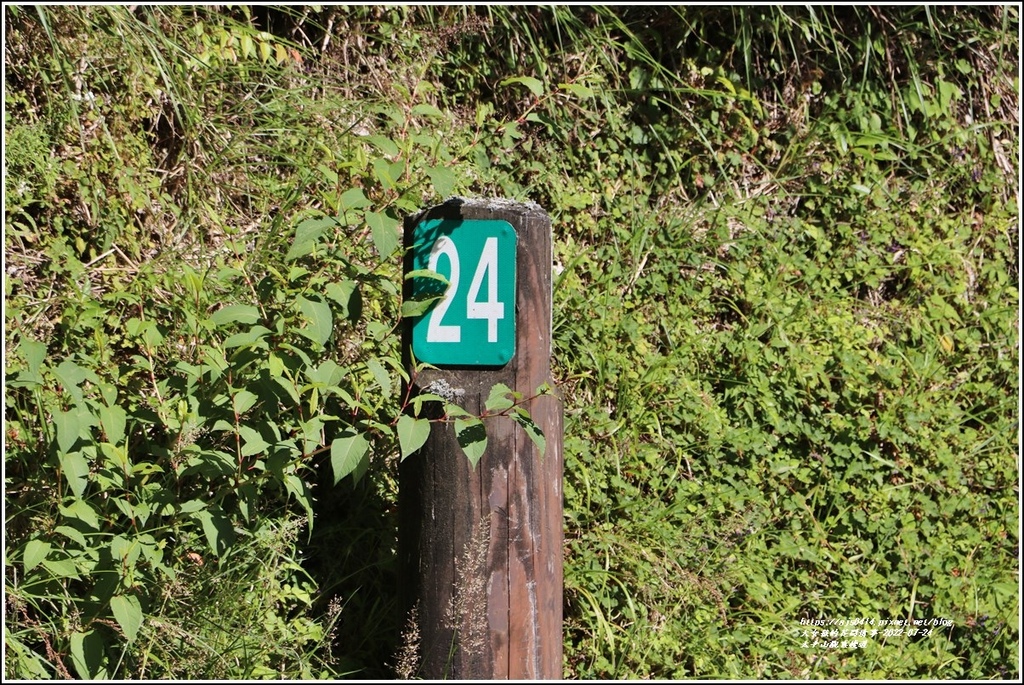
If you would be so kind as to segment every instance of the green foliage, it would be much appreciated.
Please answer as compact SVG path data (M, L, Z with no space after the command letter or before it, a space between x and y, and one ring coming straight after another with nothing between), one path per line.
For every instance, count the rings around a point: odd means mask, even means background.
M53 72L89 107L62 106L58 94L13 89L8 124L17 136L11 164L18 192L8 194L7 214L15 228L6 238L19 277L7 287L7 484L13 513L7 531L12 644L22 660L14 672L99 678L141 675L154 668L167 677L259 677L294 673L306 678L319 658L328 676L337 668L315 654L328 635L316 621L292 614L312 610L307 577L296 562L265 567L263 532L299 512L312 536L318 488L363 479L376 459L406 458L425 442L430 421L407 413L399 388L408 381L399 350L399 218L457 188L453 157L440 136L446 114L424 103L372 100L361 103L317 92L293 46L224 15L204 16L187 31L181 9L12 10L18 79ZM261 614L226 613L212 632L191 627L209 621L208 610L236 603ZM45 36L53 50L52 64L35 64L27 42ZM213 597L197 609L161 599L179 585L192 597ZM202 560L217 581L181 576L190 559ZM88 62L121 56L127 66L100 74ZM482 431L465 445L474 461L486 443ZM270 632L238 638L249 621ZM183 648L167 635L205 640ZM175 27L163 37L152 32L159 24ZM278 556L298 544L290 535Z
M6 7L5 176L5 676L20 678L388 678L402 621L395 609L395 467L425 443L431 421L449 421L474 466L485 451L488 422L514 419L544 454L545 439L527 414L532 399L496 385L478 417L434 394L409 398L398 338L402 317L420 315L431 300L401 302L400 219L451 194L497 195L539 202L555 224L554 358L565 409L565 675L574 678L992 678L1018 675L1019 236L1018 11L1011 7L138 7ZM951 624L927 637L880 633L861 648L816 647L799 622L815 619L945 619Z

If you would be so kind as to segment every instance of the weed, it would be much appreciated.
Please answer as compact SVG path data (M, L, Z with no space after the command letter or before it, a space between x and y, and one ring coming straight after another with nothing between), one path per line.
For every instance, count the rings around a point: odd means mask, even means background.
M236 678L379 677L415 675L415 640L395 611L394 466L424 439L426 422L400 396L401 261L397 227L404 216L453 194L504 196L544 205L555 226L554 366L565 404L565 674L581 678L992 678L1018 675L1019 229L1019 13L1015 7L239 7L5 7L5 676L17 678ZM804 626L820 619L944 619L950 625L929 634L880 634L843 649Z

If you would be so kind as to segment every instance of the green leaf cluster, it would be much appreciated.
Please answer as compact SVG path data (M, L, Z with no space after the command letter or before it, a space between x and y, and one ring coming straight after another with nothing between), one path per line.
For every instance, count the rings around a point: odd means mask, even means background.
M401 319L427 312L435 298L402 302L402 218L456 194L539 202L554 219L554 371L565 408L565 676L573 678L1011 678L1018 675L1019 226L1019 12L1014 7L238 6L194 7L5 7L5 676L15 678L161 678L202 679L391 677L398 632L395 501L398 463L414 458L441 422L478 466L492 421L516 421L544 457L552 449L529 416L530 398L496 385L477 416L435 394L413 397L400 349ZM952 625L928 637L880 636L863 648L822 648L798 630L801 619L943 618ZM407 276L447 284L430 271Z

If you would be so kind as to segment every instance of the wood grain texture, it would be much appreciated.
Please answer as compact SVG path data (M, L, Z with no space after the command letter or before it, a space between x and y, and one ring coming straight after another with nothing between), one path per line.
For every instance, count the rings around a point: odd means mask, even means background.
M556 395L546 395L529 402L527 408L547 439L544 457L522 428L506 416L486 420L488 447L474 470L459 446L452 424L435 423L425 445L402 463L400 470L400 553L403 605L408 611L416 606L420 638L420 677L470 679L562 679L562 403ZM507 220L517 231L516 355L502 368L449 368L421 372L413 378L414 393L439 379L464 392L459 404L470 413L480 414L492 387L500 382L528 397L550 379L551 327L551 225L547 214L537 205L498 200L453 199L405 220L406 240L418 221L437 218ZM407 358L411 334L405 330L405 347Z

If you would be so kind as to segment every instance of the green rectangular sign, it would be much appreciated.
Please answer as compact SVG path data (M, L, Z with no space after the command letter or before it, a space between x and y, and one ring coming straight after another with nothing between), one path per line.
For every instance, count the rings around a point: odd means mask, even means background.
M412 300L436 299L425 313L414 319L412 331L412 350L416 360L439 366L503 366L511 360L515 352L516 325L516 263L517 235L512 225L503 220L431 219L419 223L412 231L412 270L423 273L434 272L435 277L420 275L411 279Z

